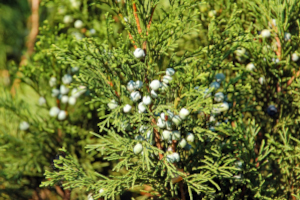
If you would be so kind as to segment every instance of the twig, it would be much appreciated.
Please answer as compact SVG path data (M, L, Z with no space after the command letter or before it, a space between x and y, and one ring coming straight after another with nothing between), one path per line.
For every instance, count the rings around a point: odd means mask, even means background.
M292 200L296 200L296 198L293 194L294 189L294 185L292 185L291 190L292 190L291 193Z
M56 192L63 198L64 198L64 193L62 189L57 185L55 185Z
M32 195L32 200L40 200L38 193L35 189Z
M108 81L108 83L112 88L113 86L113 82L112 81ZM114 91L117 97L120 98L120 94L116 91Z
M275 39L276 40L278 49L277 48L276 54L279 60L281 60L281 44L280 40L278 36L278 30L274 23L271 23L272 27L275 31L276 34Z
M182 176L177 175L179 176L172 178L172 184L174 184L182 181L183 180ZM179 171L184 172L184 170L182 169L176 169ZM184 174L188 175L190 174L186 173Z
M161 138L160 137L159 133L156 128L153 129L155 137L155 141L157 148L161 150L162 148L160 141ZM154 126L156 124L156 120L153 118L152 117L151 121ZM160 152L159 154L159 159L160 161L163 157L163 156ZM150 109L151 111L152 106L151 104Z
M63 200L70 200L71 193L70 189L66 189L65 191L64 198Z
M135 50L137 47L135 44L135 42L130 32L128 30L128 34L131 41L134 45ZM121 13L119 13L120 18L123 19L123 17Z
M31 0L31 6L32 14L30 18L31 20L31 29L30 33L28 37L27 46L27 51L30 56L32 54L34 50L34 45L36 40L37 34L38 36L39 24L39 12L38 14L39 8L39 0Z
M155 127L153 130L155 137L155 141L157 148L161 150L162 148L160 140L161 139L158 131ZM145 77L145 82L147 86L146 86L147 88L147 90L150 94L150 89L148 85L149 81L146 75ZM156 120L152 117L151 121L152 125L156 125ZM152 108L153 104L152 102L149 108L150 112L152 112ZM159 154L159 159L160 161L163 157L163 156L160 152Z
M147 35L148 37L148 32L150 29L152 22L153 15L156 7L156 4L152 9L152 10L149 22L147 26Z
M300 69L295 75L291 77L291 79L287 82L287 86L290 86L295 78L297 78L300 74Z
M142 30L140 26L139 18L138 18L136 5L137 4L133 3L133 7L135 19L137 24L138 31L141 35L142 31Z
M277 30L276 28L276 32L275 41L276 39L278 50L277 48L276 54L279 60L281 60L281 45L279 37L277 35Z
M176 152L176 147L177 141L176 140L172 140L172 151L175 152Z
M147 30L146 34L148 37L148 35L152 22L153 15L156 7L156 4L152 9L150 18L147 26ZM143 50L146 52L147 41L144 41L143 44Z
M233 122L232 120L231 125L232 127L236 127L234 120ZM233 104L232 108L234 108L236 105L236 101L234 101Z
M148 185L144 185L144 190L149 192L145 192L143 191L139 193L144 196L151 197L162 196L160 194L156 192L156 194L150 194L151 191L153 191L152 187Z
M276 35L275 38L277 45L278 49L277 47L277 51L275 51L275 52L277 56L279 61L281 60L281 44L280 40L278 36L278 30L276 26L272 23L272 27L275 31ZM279 83L277 83L277 93L281 92L281 87ZM280 68L280 64L279 66L276 68ZM278 101L277 103L279 103Z
M240 199L243 199L245 194L246 188L246 187L247 186L243 185L242 191L240 195Z
M50 200L54 199L52 200L57 200L57 198L53 196L52 195L49 189L44 189L42 190L41 191L41 198L44 199L52 199Z
M131 40L133 44L135 49L137 49L137 45L136 47L135 42L130 32L128 32L130 40Z
M181 181L179 184L181 195L181 200L185 200L185 194L183 186L183 184Z

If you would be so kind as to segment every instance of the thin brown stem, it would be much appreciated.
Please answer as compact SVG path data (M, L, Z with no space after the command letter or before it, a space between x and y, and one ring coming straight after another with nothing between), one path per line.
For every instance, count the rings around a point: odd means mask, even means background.
M63 198L64 198L64 193L62 189L57 185L55 185L55 189L58 194Z
M148 37L149 32L152 22L153 15L156 7L155 5L152 9L150 18L147 26L147 30L146 34ZM146 54L147 41L144 41L143 44L143 49L145 52Z
M181 200L185 200L185 194L183 186L183 184L181 181L179 184L181 195Z
M300 70L296 73L294 73L294 77L293 75L290 80L287 82L287 86L290 86L295 78L297 78L300 74Z
M292 190L291 193L292 200L296 200L296 198L297 197L293 196L294 190L294 185L292 185L291 190Z
M177 175L179 176L172 178L172 184L174 184L182 181L183 180L182 176ZM183 169L176 169L179 171L183 172ZM187 175L188 175L188 174L187 173Z
M58 133L58 142L60 143L62 140L62 131L59 127L57 131ZM60 101L57 97L56 102L56 104L59 109L61 109L60 102Z
M31 29L30 33L28 37L27 46L27 51L30 56L32 54L34 50L34 45L36 40L37 34L38 36L39 24L39 0L31 0L31 8L32 14L30 18L31 20Z
M232 121L231 123L232 127L236 127L235 122L236 121ZM234 100L232 110L236 105L236 100L235 102Z
M133 3L133 9L135 18L137 25L138 31L141 35L142 31L139 20L137 12L137 8L135 3Z
M274 29L276 34L275 38L277 45L277 50L275 52L279 61L281 60L281 53L282 47L281 49L281 44L280 40L278 36L278 31L277 27L273 24L272 25L273 29ZM279 83L277 83L277 93L281 92L281 87ZM277 68L279 69L281 67L280 64ZM278 101L277 103L279 103Z
M278 50L277 48L276 54L279 60L281 60L281 44L280 40L278 36L278 30L274 23L272 23L272 27L275 31L276 37L275 35L275 39L277 44Z
M148 33L150 29L152 22L153 15L156 7L155 5L152 9L152 10L149 22L147 26L147 35L148 37Z
M276 40L278 49L277 48L276 54L279 60L281 60L281 44L280 40L278 36L276 36L275 39Z
M176 147L177 141L176 140L172 140L172 151L175 152L176 152Z
M137 49L137 45L136 47L135 42L130 32L128 32L130 40L131 40L135 49Z
M64 199L62 200L70 200L71 194L71 190L70 189L66 189L64 195Z
M160 140L161 140L160 135L157 129L155 127L153 130L155 138L155 141L157 148L161 150L162 148L162 146ZM149 81L146 75L145 80L145 82L147 86L146 86L147 88L147 90L150 94L150 89L148 85ZM152 117L151 121L152 125L156 125L156 120ZM150 112L152 112L152 108L153 104L152 102L149 108ZM163 156L160 152L159 154L159 159L160 161L163 157Z
M32 195L32 200L40 200L39 196L37 191L35 190Z
M281 88L279 83L277 83L277 93L281 92Z
M145 55L147 52L147 41L144 41L142 47L143 51L144 49Z
M108 81L108 83L112 88L113 86L113 85L112 81ZM115 92L116 96L119 98L120 98L120 94L116 91Z
M161 139L159 133L155 127L153 130L154 131L155 141L157 148L161 150L162 148L160 140ZM156 124L156 120L153 118L151 119L152 125L155 125ZM160 161L163 157L163 156L160 152L159 154L159 159Z
M135 42L130 32L128 31L129 38L133 44L135 49L137 48L137 45L136 47ZM122 14L119 14L120 18L123 19L123 18Z

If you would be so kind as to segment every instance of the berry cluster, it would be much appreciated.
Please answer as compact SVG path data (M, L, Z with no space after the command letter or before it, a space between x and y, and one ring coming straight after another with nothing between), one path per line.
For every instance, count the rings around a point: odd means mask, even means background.
M76 16L72 13L67 13L67 12L64 6L60 7L60 8L58 13L64 15L64 16L62 21L68 26L72 25L76 29L72 29L72 33L71 33L77 40L81 40L84 36L91 36L95 34L96 34L96 30L93 28L86 30L87 24L83 21L82 21L84 18L81 19ZM71 7L71 10L76 10L80 9L81 3L81 1L75 0L70 0L69 6ZM81 34L84 33L85 35Z
M278 30L277 24L275 19L273 19L268 23L269 27L268 29L264 29L258 32L260 41L264 41L267 45L263 46L262 51L263 53L268 54L269 54L270 50L273 52L274 56L271 60L272 63L275 63L277 69L281 65L280 58L281 58L280 54L282 54L280 52L283 47L284 43L289 42L290 42L292 38L292 34L287 32L283 33L279 31ZM247 52L245 48L241 47L235 51L236 57L239 62L243 63L249 57L249 53ZM271 117L273 117L277 116L277 109L275 105L269 105L267 109L266 110L267 114ZM296 62L300 61L299 60L299 56L298 52L293 52L290 57L291 61ZM252 63L248 63L246 66L246 70L250 71L255 71L256 69L255 65ZM266 84L266 78L263 76L258 78L258 82L262 85ZM262 59L267 62L266 58Z
M56 97L61 103L66 105L65 107L68 105L75 105L76 103L77 98L82 95L86 91L86 87L82 86L78 88L73 88L71 91L69 88L73 78L71 74L65 74L62 78L61 80L63 84L59 85L57 84L57 80L55 77L51 77L49 81L49 83L50 87L54 87L52 90L52 97ZM50 109L49 114L52 117L57 117L58 120L65 120L67 116L67 112L66 110L62 110L57 106L55 106ZM40 106L47 102L46 101L44 97L40 97L39 102ZM78 71L78 67L74 67L71 69L71 73L75 73Z
M194 134L190 132L186 132L185 136L183 135L181 130L183 130L181 126L184 120L188 118L190 111L185 108L181 108L177 115L170 110L160 113L156 113L154 120L155 124L151 123L155 130L160 134L161 142L164 142L166 149L166 160L172 163L180 161L180 155L176 152L176 148L174 149L174 143L181 149L187 150L191 150L191 144L188 144L194 142L195 138ZM137 81L130 80L127 84L126 88L130 93L129 97L133 104L122 105L124 113L132 113L132 108L136 106L135 110L136 110L141 114L146 113L147 110L152 112L151 108L154 102L154 99L158 97L159 91L164 91L169 87L168 84L172 81L176 71L172 68L167 68L166 73L161 80L152 80L148 86L147 84L148 94L143 95L141 90L145 84L140 80L135 80ZM205 96L208 97L214 92L214 101L219 104L214 104L211 115L211 119L215 116L229 109L229 105L225 100L225 95L221 92L216 92L220 88L220 84L225 80L225 74L220 73L215 76L215 81L211 83L209 88L204 92ZM153 140L153 130L149 129L150 125L143 124L139 129L139 133L135 136L135 140L140 141L147 141L152 145L156 144ZM133 148L133 152L136 154L143 154L143 146L141 142L138 142ZM142 49L138 48L133 53L136 58L141 59L145 56L145 52ZM118 108L120 103L113 99L106 105L112 110ZM124 125L123 130L129 130L130 125ZM166 147L171 143L173 147ZM146 135L146 138L145 138L141 135Z
M185 108L181 108L177 114L169 110L159 113L155 113L154 124L152 120L149 125L142 124L139 129L139 133L135 136L135 140L140 141L146 141L152 145L156 144L153 140L153 129L148 128L154 125L155 131L159 133L161 138L160 142L164 144L166 152L165 159L171 163L180 162L180 156L178 152L176 152L176 144L179 149L190 150L192 146L191 145L195 139L194 133L188 131L184 134L182 134L183 126L182 128L183 121L187 119L190 114L189 110ZM176 71L172 68L167 68L166 73L161 80L152 80L148 86L147 84L148 94L143 95L141 90L145 84L140 80L135 81L131 80L127 83L126 89L130 92L129 96L132 104L123 105L123 113L132 113L132 107L136 106L135 111L136 110L141 114L146 113L147 110L152 112L151 108L160 91L164 91L169 87L168 84L172 81ZM215 121L215 116L229 109L229 105L226 101L226 96L219 89L222 83L225 79L224 73L220 73L215 76L215 79L204 92L205 98L213 96L214 102L210 117L209 124ZM143 154L143 146L141 142L137 142L133 148L133 152L136 154ZM145 52L138 47L133 54L137 59L141 59L145 57ZM110 110L118 108L120 103L113 99L107 104ZM122 130L129 130L130 125L124 125ZM199 90L199 86L194 89ZM209 129L214 130L213 126ZM219 125L218 121L215 125ZM145 139L143 135L147 135Z
M223 81L225 81L225 76L223 73L219 73L215 75L215 81L210 84L210 88L209 91L213 92L206 96L212 96L213 99L216 104L213 104L213 105L209 119L209 123L208 123L210 131L215 131L215 126L219 126L220 124L221 123L216 121L216 117L223 112L225 112L229 109L229 105L227 101L227 95L220 91L218 91L220 88Z
M143 81L137 80L136 81L130 80L127 84L127 89L130 93L130 99L133 103L131 104L133 105L127 104L123 106L123 113L130 113L134 104L136 105L136 109L140 114L144 113L148 110L152 111L151 110L151 106L153 103L153 99L157 98L159 91L163 91L167 89L169 82L173 80L173 77L176 71L172 68L166 68L166 74L162 78L162 80L152 80L148 86L147 84L148 91L150 94L143 95L141 90L144 85ZM185 139L181 139L181 134L179 130L174 130L175 127L180 125L185 118L189 115L189 111L183 107L178 114L180 115L175 115L169 110L165 113L161 113L155 120L156 124L151 124L158 126L154 128L160 132L162 140L169 142L176 141L180 141L179 146L182 148L186 147L187 143ZM153 145L156 143L153 140L153 131L149 130L150 125L142 125L139 129L140 134L136 135L135 139L139 141L147 141ZM141 59L145 56L145 52L141 48L137 48L133 54L137 59ZM180 161L179 153L174 153L167 156L167 160L171 162ZM133 153L138 154L143 153L143 146L141 143L137 143L133 148ZM119 106L117 101L113 99L106 105L112 110ZM188 141L194 141L194 136L189 133ZM146 134L146 139L141 135Z

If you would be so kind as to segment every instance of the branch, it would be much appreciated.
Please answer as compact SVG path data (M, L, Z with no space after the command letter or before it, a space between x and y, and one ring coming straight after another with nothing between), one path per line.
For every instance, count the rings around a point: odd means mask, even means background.
M30 18L31 20L31 29L30 33L28 37L27 46L27 51L30 56L33 52L34 50L34 46L36 39L37 34L38 36L39 22L39 12L38 14L39 8L39 0L31 0L31 6L32 14Z
M181 181L179 184L181 195L181 200L185 200L185 194L183 186L183 184Z
M134 48L137 49L137 45L136 47L135 42L130 32L128 31L129 38L134 45ZM124 19L121 13L119 13L120 18L124 20ZM126 21L125 20L125 22L126 22Z
M291 77L291 79L287 82L287 86L290 86L295 78L297 78L300 74L300 70L296 73L294 73L295 75Z
M280 40L278 36L278 30L276 26L272 23L272 27L275 31L276 35L275 38L277 45L278 48L276 52L275 52L277 56L279 61L281 60L281 44ZM281 88L279 83L277 83L277 93L281 92ZM277 67L280 68L280 65Z
M176 152L176 147L177 141L176 140L172 140L172 151L175 152Z
M161 150L162 148L160 140L160 138L161 140L160 135L156 128L153 129L155 137L155 141L157 148ZM146 86L147 88L147 90L150 94L150 89L148 85L149 81L146 75L145 77L145 82L147 86ZM156 121L152 116L151 123L152 121L152 125L156 125ZM153 104L152 102L149 108L150 112L152 112L152 108ZM159 154L159 159L160 161L163 157L163 156L160 152Z
M108 81L108 83L112 88L113 86L113 82L112 81ZM120 94L116 91L114 91L117 97L120 98Z
M38 193L35 189L32 195L32 200L40 200Z
M277 48L276 54L279 60L281 60L281 43L279 37L277 35L277 30L276 28L276 32L275 41L276 39L278 50Z
M137 4L133 3L133 7L135 19L137 24L138 31L141 35L142 31L142 30L140 26L139 18L138 18L136 5Z
M155 127L154 130L155 140L157 148L161 150L162 148L160 141L161 138L160 137L159 133ZM153 118L152 117L151 121L154 126L156 124L156 120ZM163 156L160 152L159 154L159 159L160 161L163 157ZM151 108L152 106L151 104L150 111L152 112Z
M235 121L233 121L232 120L231 125L233 128L236 127ZM236 101L234 101L233 103L232 110L236 105Z
M57 185L55 185L56 192L62 197L64 197L64 193L61 188Z
M150 19L147 26L147 30L146 34L148 37L148 35L152 22L153 15L156 7L156 4L152 9ZM143 50L146 52L147 41L146 40L143 44Z
M64 198L63 200L70 200L71 193L70 189L66 189L65 191Z
M156 7L156 4L152 9L152 10L149 22L147 26L147 35L148 37L148 32L150 29L152 22L153 15Z
M291 193L292 200L296 200L296 197L293 195L294 191L294 185L292 185L291 190L292 190Z
M274 23L271 23L272 27L272 29L274 29L276 36L275 37L275 41L276 39L278 50L277 48L276 54L279 60L281 60L281 44L280 40L278 36L278 32L277 25L276 27Z
M130 40L131 40L133 44L135 49L137 49L137 45L136 47L135 42L130 32L128 32Z

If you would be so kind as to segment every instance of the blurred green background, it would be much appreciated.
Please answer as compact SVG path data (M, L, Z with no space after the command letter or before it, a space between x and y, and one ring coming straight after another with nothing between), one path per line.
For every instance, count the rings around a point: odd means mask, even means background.
M29 17L31 12L30 13L30 8L28 0L1 0L0 3L0 63L0 70L7 69L9 61L14 61L19 64L23 52L26 51L26 38L30 31L29 28L30 24L28 22Z
M32 104L35 103L34 99L38 99L38 96L29 87L24 84L20 84L16 79L18 69L29 55L27 45L28 37L30 33L32 25L31 20L31 9L30 0L0 0L0 97L4 97L9 92L15 96L15 99L31 99ZM23 182L18 181L21 177L10 177L10 179L15 181L9 181L3 172L5 167L0 164L0 199L19 199L19 197L29 196L33 195L30 189L22 188ZM0 133L5 133L9 132L13 137L18 135L17 131L20 118L19 120L14 114L3 108L0 108ZM4 151L5 147L1 146L0 151ZM44 20L41 15L39 21ZM22 193L23 191L27 191L27 193Z

